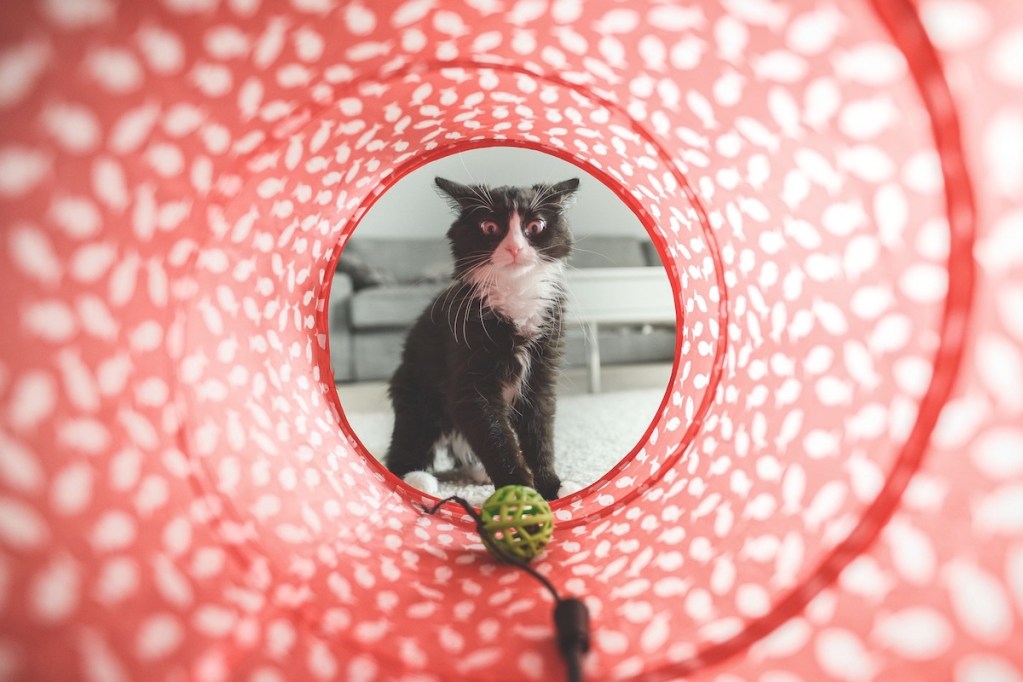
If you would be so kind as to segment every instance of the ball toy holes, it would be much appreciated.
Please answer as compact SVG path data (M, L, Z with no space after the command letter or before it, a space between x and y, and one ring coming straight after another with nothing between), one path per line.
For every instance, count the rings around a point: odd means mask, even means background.
M553 533L553 515L549 504L538 492L525 486L509 485L498 489L484 502L480 509L483 530L486 535L485 545L494 556L503 560L506 554L514 559L528 562L537 556L550 543Z

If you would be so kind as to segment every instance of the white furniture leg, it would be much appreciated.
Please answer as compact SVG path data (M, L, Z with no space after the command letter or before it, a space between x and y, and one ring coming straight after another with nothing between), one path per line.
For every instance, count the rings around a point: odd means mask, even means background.
M589 387L590 393L598 393L601 391L600 362L600 353L598 335L598 324L595 322L590 322L586 324L587 332L587 342L589 350L588 369Z

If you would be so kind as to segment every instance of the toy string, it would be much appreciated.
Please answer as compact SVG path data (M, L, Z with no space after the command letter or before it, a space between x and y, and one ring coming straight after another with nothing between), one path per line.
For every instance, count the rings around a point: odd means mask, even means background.
M553 614L559 650L565 662L568 682L582 682L582 655L588 651L590 646L589 629L589 613L583 601L575 598L562 598L551 582L527 563L510 554L501 546L496 543L485 530L483 520L469 502L457 496L452 496L441 500L432 507L421 507L426 514L433 515L444 505L450 502L458 504L475 522L477 532L486 547L503 561L529 574L543 585L551 594L555 602L555 608Z

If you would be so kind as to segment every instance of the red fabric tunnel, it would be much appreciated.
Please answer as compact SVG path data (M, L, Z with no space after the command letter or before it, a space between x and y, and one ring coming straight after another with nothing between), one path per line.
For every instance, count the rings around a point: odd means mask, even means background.
M598 482L554 504L555 540L535 566L567 594L583 596L594 619L587 679L840 680L899 679L1021 680L1023 669L1023 5L1009 0L639 2L548 0L403 1L283 0L34 0L4 4L0 32L0 328L0 678L22 680L553 680L564 675L553 640L550 598L534 581L487 558L467 517L453 508L426 518L415 505L432 499L403 484L363 452L341 409L331 376L326 314L334 265L361 217L389 186L427 162L467 149L505 145L553 154L601 180L638 215L666 266L678 312L676 361L667 392L641 443Z

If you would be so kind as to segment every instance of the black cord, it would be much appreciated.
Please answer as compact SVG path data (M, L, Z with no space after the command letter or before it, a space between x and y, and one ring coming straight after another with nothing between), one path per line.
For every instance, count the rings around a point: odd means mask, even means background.
M511 555L502 547L494 542L485 530L482 518L466 500L457 496L451 496L440 501L431 508L421 507L426 514L433 515L445 504L453 502L462 507L475 522L477 531L485 546L503 561L526 572L540 582L551 594L555 601L553 616L557 637L558 648L566 665L568 682L582 682L582 655L588 652L590 644L589 629L589 612L583 601L575 598L562 598L549 580L527 563Z

